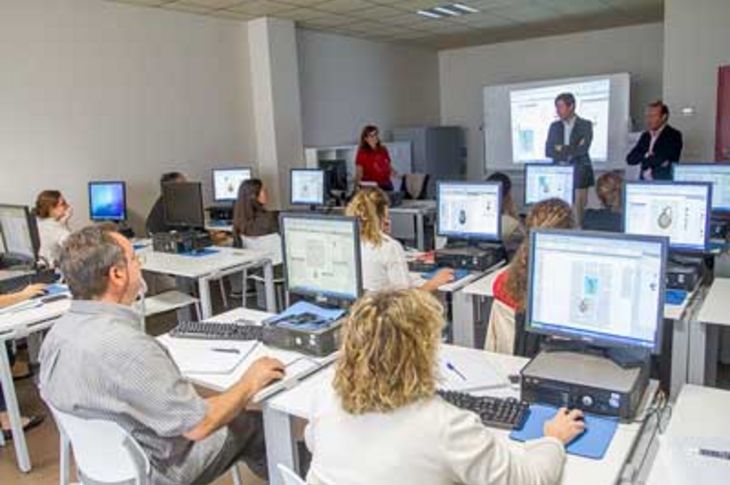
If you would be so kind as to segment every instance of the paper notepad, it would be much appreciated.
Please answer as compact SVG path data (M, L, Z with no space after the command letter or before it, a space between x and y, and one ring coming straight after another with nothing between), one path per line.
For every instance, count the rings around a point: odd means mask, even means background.
M618 419L585 414L584 419L586 431L566 446L566 452L573 455L599 460L603 458L612 440L618 425ZM510 435L511 439L518 441L526 441L540 438L544 436L544 423L555 416L557 408L550 406L533 403L530 407L530 414L522 429L513 431Z
M165 346L180 370L184 374L230 374L246 359L252 354L259 345L258 341L236 341L192 339L175 339L168 337L159 340ZM239 353L217 351L212 349L236 349Z
M496 368L482 352L466 351L464 352L442 352L439 356L439 373L441 378L439 388L445 390L467 392L471 391L484 390L509 386L509 381L500 369Z

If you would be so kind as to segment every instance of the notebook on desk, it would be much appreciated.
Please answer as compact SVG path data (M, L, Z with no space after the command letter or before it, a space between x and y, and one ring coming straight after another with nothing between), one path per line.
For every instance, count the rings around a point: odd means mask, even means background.
M440 377L439 388L443 390L466 392L506 387L510 385L507 376L491 363L479 352L441 352L438 358L439 371Z

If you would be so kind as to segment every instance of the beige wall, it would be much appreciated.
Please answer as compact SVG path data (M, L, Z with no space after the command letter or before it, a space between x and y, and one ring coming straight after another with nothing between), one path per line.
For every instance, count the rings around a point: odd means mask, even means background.
M160 172L179 169L204 182L204 189L210 194L210 168L227 163L253 161L254 155L246 23L94 0L3 0L0 18L0 200L30 205L39 189L57 188L63 191L75 207L75 226L85 224L88 212L86 184L91 179L120 179L128 181L129 208L138 227L157 195Z
M470 178L481 178L484 172L483 138L480 128L483 122L483 86L578 76L627 72L631 73L631 112L636 121L640 122L644 104L662 95L662 73L663 25L656 23L642 25L465 48L439 52L441 123L465 126L467 131L468 173Z

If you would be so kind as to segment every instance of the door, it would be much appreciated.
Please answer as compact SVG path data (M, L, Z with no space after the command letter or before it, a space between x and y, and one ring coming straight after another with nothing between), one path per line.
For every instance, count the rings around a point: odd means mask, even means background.
M730 162L730 65L719 67L718 74L717 116L716 127L716 142L715 153L716 161Z

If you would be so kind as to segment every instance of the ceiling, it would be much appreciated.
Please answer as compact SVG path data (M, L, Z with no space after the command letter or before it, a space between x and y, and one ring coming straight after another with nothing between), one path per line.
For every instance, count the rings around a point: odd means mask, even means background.
M106 0L144 6L240 20L247 20L267 16L294 20L299 27L378 41L416 44L437 48L448 48L490 43L642 23L662 20L664 0L341 0ZM478 9L478 13L440 19L432 19L416 14L418 10L431 8L457 2Z

